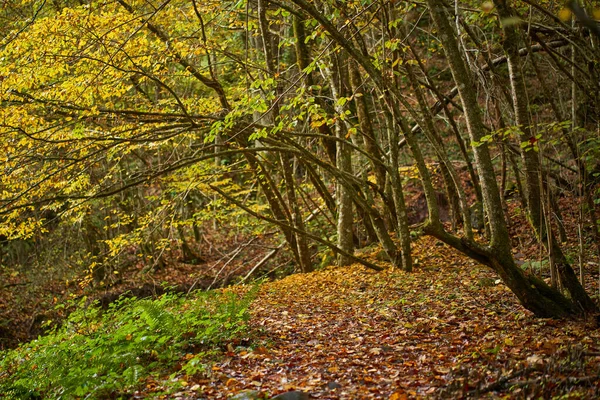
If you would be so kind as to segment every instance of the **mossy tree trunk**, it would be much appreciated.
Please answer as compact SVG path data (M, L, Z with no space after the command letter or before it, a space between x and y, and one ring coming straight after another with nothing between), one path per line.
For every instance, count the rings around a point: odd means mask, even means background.
M454 79L458 87L459 94L465 114L468 132L472 142L476 165L481 181L484 204L490 227L490 245L483 248L469 240L461 240L445 233L440 230L430 229L430 233L456 248L486 264L495 270L507 286L515 293L522 305L541 317L563 317L577 312L571 301L536 278L528 276L516 265L512 256L509 236L503 211L495 173L487 143L482 140L485 130L475 91L471 90L474 86L473 78L464 61L454 31L451 26L443 3L439 0L427 0L431 15L440 37Z
M530 121L525 83L522 74L522 67L519 54L519 46L520 36L514 23L505 23L517 17L506 0L494 0L501 20L504 36L502 43L504 50L507 54L512 97L516 124L519 128L521 145L521 156L525 172L525 180L530 223L541 243L547 248L552 265L556 267L561 282L570 295L572 300L584 312L596 312L598 308L583 288L565 256L542 211L542 188L549 186L541 174L538 153L531 148L537 145L538 139Z

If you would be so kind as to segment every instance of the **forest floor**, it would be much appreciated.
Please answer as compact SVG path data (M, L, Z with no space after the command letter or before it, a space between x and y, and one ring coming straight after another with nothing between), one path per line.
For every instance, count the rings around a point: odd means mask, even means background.
M422 238L413 245L419 267L415 273L409 274L389 268L379 274L361 266L331 267L310 274L296 274L281 280L263 284L251 310L251 336L248 340L229 344L207 375L178 378L185 381L185 389L167 398L204 398L225 399L245 391L257 391L259 399L292 390L302 391L317 399L442 398L480 397L497 398L594 398L600 397L600 331L594 321L562 321L535 318L518 304L514 295L486 268L449 249L432 238ZM161 381L152 380L136 397L143 398L161 390Z
M387 268L382 272L375 272L358 265L343 267L325 266L311 274L294 274L279 280L262 283L256 300L252 303L249 336L225 345L207 373L189 377L168 370L163 378L149 378L134 398L224 399L242 393L241 399L262 398L291 390L299 390L317 399L420 398L600 398L600 332L597 321L537 319L519 305L516 299L491 270L465 257L433 238L422 237L413 242L415 272L410 274L395 270L382 260L379 247L366 247L357 254ZM3 332L12 336L4 344L11 347L37 334L40 324L46 319L61 319L52 308L69 298L85 296L109 301L119 294L137 287L139 297L161 293L163 281L182 290L223 286L228 277L243 277L268 252L279 244L267 237L221 237L221 243L211 239L202 253L208 260L203 266L175 262L151 274L143 273L143 264L133 267L122 282L102 288L88 288L58 279L47 279L46 284L37 286L26 284L30 278L24 273L0 276L5 285L0 301L0 339ZM511 205L511 233L516 261L524 268L547 277L544 252L532 237L526 221L514 200ZM599 291L598 259L592 238L584 242L586 288L597 300ZM576 262L578 250L576 208L570 199L561 199L568 236L565 248L569 257ZM282 250L270 264L283 273L291 268L288 256ZM178 379L183 387L178 393L162 394L174 379ZM226 290L245 291L247 286L233 286ZM275 273L260 273L275 279Z

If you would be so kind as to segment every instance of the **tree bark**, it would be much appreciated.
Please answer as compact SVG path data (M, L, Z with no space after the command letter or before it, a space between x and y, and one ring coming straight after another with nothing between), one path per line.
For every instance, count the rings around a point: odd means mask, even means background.
M481 140L485 131L477 99L475 95L473 79L464 62L453 30L449 23L444 6L440 0L427 0L431 15L437 29L455 81L457 85L466 118L467 126L472 143L478 144L473 147L477 167L481 180L484 203L490 226L490 242L489 251L481 252L469 241L451 237L440 231L430 230L430 232L465 253L474 251L486 257L481 261L495 270L504 282L515 294L523 305L538 316L545 317L552 316L561 317L573 313L574 309L569 300L543 283L531 277L526 277L521 269L515 264L510 251L511 247L491 157L487 144Z
M335 102L336 116L335 129L337 140L336 166L342 173L352 175L352 158L351 149L346 142L348 131L344 120L345 110L340 100L345 95L342 81L345 77L345 69L335 53L332 57L332 69L328 71L332 94ZM352 254L354 250L353 231L353 218L352 195L346 184L343 182L338 181L336 185L337 209L338 213L337 224L337 243L339 247L348 253ZM352 260L342 254L338 254L338 265L342 266L350 264Z
M525 179L527 191L527 203L531 224L538 238L548 251L552 263L556 266L561 281L575 303L583 312L596 312L597 308L594 302L584 290L577 278L545 218L542 211L542 203L541 188L548 185L542 178L537 152L533 151L532 146L521 146L521 155L525 171ZM519 35L514 24L502 24L504 36L502 44L508 58L509 76L516 123L520 129L520 139L522 143L529 143L534 146L538 140L532 129L532 125L529 117L526 88L521 71L522 68L518 51ZM505 0L494 0L501 20L505 21L516 16Z
M286 191L286 195L291 215L291 222L298 230L292 233L294 237L291 245L296 247L297 261L302 272L309 272L313 270L310 253L306 237L298 232L304 232L306 231L302 214L297 198L293 173L293 156L287 153L279 153L279 160L282 171ZM266 15L266 0L258 0L258 9L259 25L262 38L263 49L268 73L272 76L278 73L273 52L273 48L271 36ZM281 95L281 91L278 83L275 95L275 99L272 103L270 117L273 121L279 116L280 110L279 103Z

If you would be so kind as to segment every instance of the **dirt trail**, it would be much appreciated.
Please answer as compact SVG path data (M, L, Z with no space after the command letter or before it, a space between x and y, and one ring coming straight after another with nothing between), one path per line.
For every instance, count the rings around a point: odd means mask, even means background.
M408 274L390 269L377 274L357 265L343 268L333 268L309 274L296 274L280 281L264 284L253 306L250 324L256 335L253 348L231 347L225 359L215 365L210 378L193 381L196 392L210 398L225 398L245 390L256 390L269 396L291 390L301 390L318 399L342 399L438 397L456 398L469 394L479 397L478 387L490 397L498 396L491 389L505 391L514 384L511 397L523 397L570 393L578 398L592 398L599 395L600 331L582 322L534 319L530 313L518 305L515 298L495 277L491 272L428 237L415 243L415 257L419 266L416 273Z

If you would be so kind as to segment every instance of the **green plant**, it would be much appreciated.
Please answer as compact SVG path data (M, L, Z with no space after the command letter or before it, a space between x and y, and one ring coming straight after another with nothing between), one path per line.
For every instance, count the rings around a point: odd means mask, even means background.
M547 260L543 260L539 261L535 260L525 261L520 267L524 270L529 270L534 271L538 273L544 268L547 266L548 262Z
M74 398L78 397L101 398L123 395L139 386L143 378L149 375L165 373L178 361L198 348L211 349L239 335L246 329L247 311L256 290L252 289L242 297L229 292L198 292L188 297L166 294L155 300L128 298L123 297L104 310L95 305L87 305L82 301L63 326L48 336L41 337L14 350L0 353L0 392L11 398ZM187 362L184 372L194 374L204 368L206 351L197 351L191 362Z

